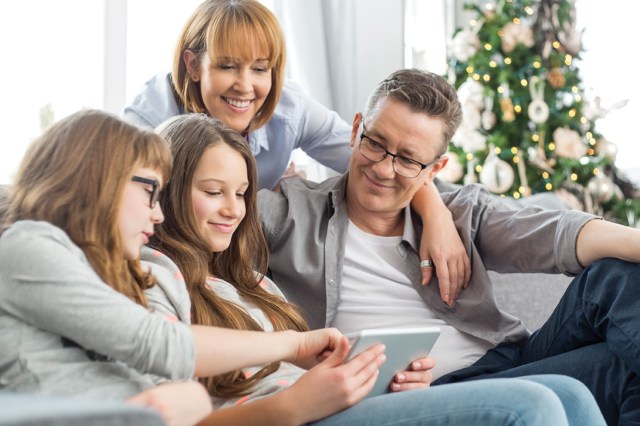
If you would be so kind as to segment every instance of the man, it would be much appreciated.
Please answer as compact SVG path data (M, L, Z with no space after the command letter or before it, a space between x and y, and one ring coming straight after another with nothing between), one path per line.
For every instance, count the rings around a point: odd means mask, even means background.
M446 148L462 117L455 90L440 77L416 70L403 70L392 74L374 90L363 113L354 117L351 138L352 152L348 174L317 184L299 180L282 182L280 193L264 192L259 193L260 211L271 254L270 273L287 297L302 308L311 327L336 326L346 334L364 328L426 325L439 325L443 331L431 355L438 362L433 371L435 384L486 377L516 376L525 374L558 373L575 376L592 390L609 424L640 419L640 265L616 260L595 261L608 257L640 262L640 231L607 222L582 212L511 208L492 197L477 184L442 194L472 259L471 283L451 308L440 300L436 278L427 286L421 286L416 238L422 227L408 206L419 187L431 184L437 173L447 165ZM498 309L487 273L489 269L501 272L535 272L579 274L544 327L530 336L520 321Z

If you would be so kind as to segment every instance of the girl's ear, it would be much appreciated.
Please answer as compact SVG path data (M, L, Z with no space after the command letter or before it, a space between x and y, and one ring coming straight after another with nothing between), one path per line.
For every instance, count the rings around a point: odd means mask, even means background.
M183 59L188 73L190 77L193 82L197 82L200 80L198 67L199 63L198 57L193 51L186 49L183 54Z

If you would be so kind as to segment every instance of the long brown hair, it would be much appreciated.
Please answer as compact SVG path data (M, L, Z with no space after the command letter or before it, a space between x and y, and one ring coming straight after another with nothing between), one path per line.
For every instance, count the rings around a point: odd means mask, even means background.
M199 56L208 55L212 63L217 63L217 58L236 57L252 60L255 53L265 54L269 61L272 83L271 89L262 106L250 123L248 131L254 130L263 126L270 120L276 107L284 84L286 56L284 36L276 17L263 5L255 0L207 0L198 6L183 28L174 52L172 77L174 89L182 104L187 112L208 113L201 95L199 82L194 82L188 72L183 53L188 50Z
M231 283L242 297L262 310L273 324L275 330L304 330L308 328L302 316L295 307L263 289L259 284L265 274L268 263L268 250L257 213L256 203L257 179L255 160L242 136L219 121L201 114L189 114L176 117L161 126L159 132L169 144L174 158L174 166L171 178L163 193L161 204L165 217L164 223L158 226L150 245L168 256L176 263L183 275L192 301L192 320L194 324L214 326L245 330L262 330L261 326L242 308L219 296L206 285L207 276L213 276ZM201 157L207 148L225 143L240 154L246 163L249 185L244 195L246 214L234 234L229 247L224 252L212 253L203 237L197 224L192 203L192 180ZM220 397L231 397L247 393L255 383L276 370L279 364L275 362L249 378L245 378L240 369L220 376L201 379L212 395Z
M137 128L122 121L114 115L96 110L83 110L57 122L30 145L10 190L8 206L0 231L5 229L18 220L46 221L64 230L73 242L83 250L93 268L104 282L138 303L146 305L143 290L154 284L152 278L141 270L139 260L125 261L118 226L118 217L124 188L137 167L147 167L159 170L167 180L170 171L172 159L166 145L157 134Z

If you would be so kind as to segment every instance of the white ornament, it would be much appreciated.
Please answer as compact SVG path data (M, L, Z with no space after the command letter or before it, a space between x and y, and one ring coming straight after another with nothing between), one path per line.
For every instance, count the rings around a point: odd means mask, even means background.
M497 119L496 115L493 111L493 96L486 96L484 102L484 110L482 113L481 120L482 128L485 130L489 130L495 126Z
M514 171L510 164L500 159L495 153L495 149L491 146L487 157L480 173L480 182L490 191L497 194L501 194L510 189L514 181L515 176Z
M464 171L463 167L455 153L447 153L448 162L445 168L438 173L438 177L446 181L454 183L459 181L463 177Z
M503 52L509 53L514 50L518 43L520 43L527 47L532 47L534 43L533 31L530 27L524 24L518 24L511 22L502 28L501 32L502 34L502 48Z
M615 161L617 155L618 149L616 144L605 139L601 138L596 145L595 150L598 155L603 158L611 161Z
M464 183L465 185L477 183L478 181L477 177L475 173L475 160L472 159L467 161L467 172L464 177Z
M458 61L465 62L476 53L480 45L480 41L477 35L477 33L470 29L465 29L458 32L453 38L451 48L452 54Z
M587 185L589 190L592 195L593 199L596 203L601 204L608 202L612 197L614 195L616 186L614 182L604 174L601 173L596 176L590 179Z
M481 115L478 109L468 104L462 104L462 114L463 114L461 126L471 129L479 129L481 125Z
M549 108L544 99L544 82L545 81L536 76L532 76L529 84L532 101L528 108L529 119L536 124L542 124L549 118Z
M464 152L474 152L486 149L486 136L482 135L478 130L462 126L458 130L455 134L452 140L453 144L464 150Z
M586 145L582 140L578 132L567 127L562 127L555 130L553 134L553 138L555 142L556 147L555 151L558 156L573 159L579 159L587 154L588 149Z
M482 84L476 81L471 78L467 78L467 80L461 84L457 91L459 102L463 105L475 108L477 110L481 110L484 106L484 88Z

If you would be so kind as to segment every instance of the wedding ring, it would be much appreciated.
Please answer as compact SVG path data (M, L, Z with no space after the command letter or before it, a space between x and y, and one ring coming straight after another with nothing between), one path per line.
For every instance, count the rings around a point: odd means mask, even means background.
M420 267L423 268L430 268L434 266L433 261L429 259L425 259L420 261Z

